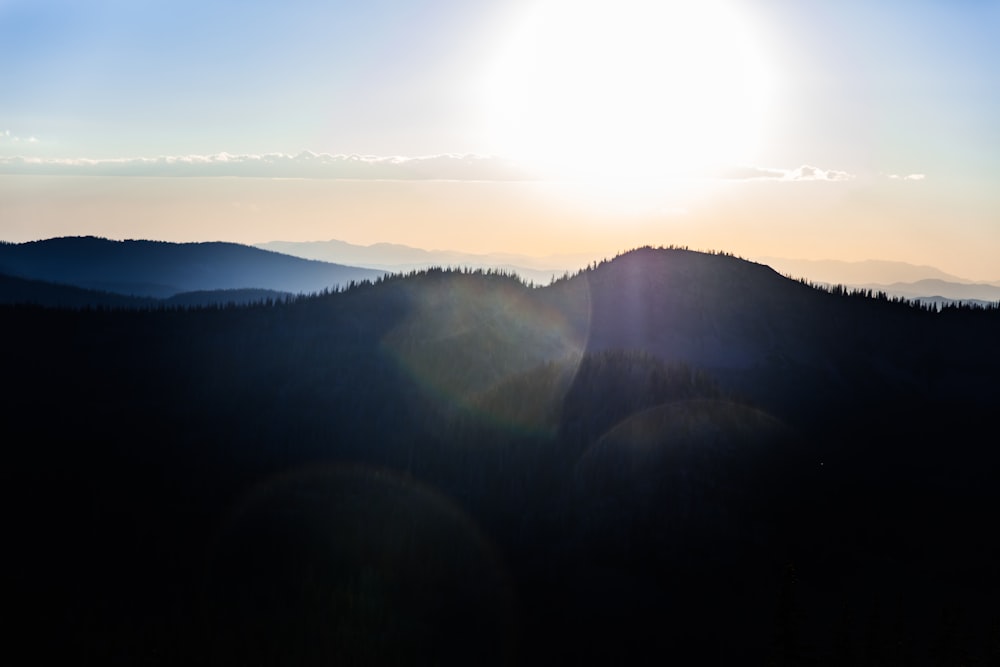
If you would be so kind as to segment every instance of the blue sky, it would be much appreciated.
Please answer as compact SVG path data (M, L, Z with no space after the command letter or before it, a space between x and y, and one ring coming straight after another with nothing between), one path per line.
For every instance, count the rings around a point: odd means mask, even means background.
M878 257L948 266L995 281L1000 271L1000 199L993 184L1000 178L1000 1L862 1L718 0L710 18L677 8L692 4L642 1L559 3L541 20L546 41L525 44L518 36L542 3L511 0L375 0L367 2L249 2L0 0L0 225L0 237L13 241L70 233L199 240L207 235L250 243L274 239L341 238L356 242L396 241L459 249L551 252L581 219L567 243L615 251L634 243L682 243L743 253L855 259ZM565 167L593 161L586 188L559 187L540 195L538 181L563 179L528 169L518 195L507 182L484 194L482 181L508 181L515 163L537 145L543 162ZM255 203L253 180L266 177L328 179L328 193L313 202L330 212L326 219L278 191ZM175 219L156 206L155 187L126 180L132 174L147 178L185 175L200 194L176 206ZM762 107L720 89L734 85L727 73L745 60L761 64L754 88L768 91ZM252 224L227 208L236 195L213 191L211 177L246 177L238 203L273 212ZM687 40L675 51L656 44L629 57L629 31L647 23L667 41ZM631 189L632 181L678 179L689 162L698 166L696 186ZM627 118L634 88L636 107L655 106L675 129L654 128L655 117ZM485 227L502 224L504 202L529 225L509 224L506 238ZM703 87L671 91L681 66L698 75ZM103 185L104 202L85 192L79 178L126 179ZM379 179L369 204L343 178ZM708 144L716 134L733 143L752 132L754 140L740 153ZM412 180L476 181L467 191L427 183L424 194ZM721 189L707 186L700 146L712 155L710 180L726 172ZM495 108L509 104L506 117L520 123L497 133ZM704 62L744 37L750 46L728 53L712 68ZM344 172L343 156L363 155L364 172ZM296 172L267 172L266 165L309 161ZM423 158L405 173L406 191L394 187L406 159ZM86 195L88 216L66 209ZM684 127L706 114L716 126ZM214 165L211 174L189 168L197 161ZM442 219L466 221L463 228L436 225ZM622 102L595 110L603 95ZM253 174L232 166L258 160ZM407 209L387 205L386 197L407 202ZM158 159L162 169L149 174L149 161ZM578 74L583 86L564 92ZM649 96L662 79L665 93ZM611 74L596 73L607 60ZM617 141L637 146L618 151Z
M476 143L456 132L470 115L461 89L475 73L468 70L468 59L476 59L493 17L510 13L503 3L374 1L361 3L284 1L280 3L179 1L65 2L34 0L0 4L0 48L4 62L18 64L4 72L3 111L5 130L39 138L38 150L62 156L113 157L183 153L324 151L377 154L472 152Z

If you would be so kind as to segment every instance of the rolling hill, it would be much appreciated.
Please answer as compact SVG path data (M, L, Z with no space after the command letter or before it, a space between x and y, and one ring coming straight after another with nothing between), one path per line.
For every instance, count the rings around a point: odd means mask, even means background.
M21 278L0 274L0 304L30 304L47 307L68 308L102 307L123 308L146 308L153 307L161 301L150 297L139 297L82 288L64 284Z
M263 289L289 293L311 293L345 286L352 282L375 279L385 272L300 259L233 243L173 243L137 240L115 241L93 237L64 237L20 244L0 243L0 273L11 276L133 296L167 298L183 292L242 289Z
M56 308L82 309L91 308L143 309L236 306L271 301L278 301L294 298L294 294L264 289L229 289L180 292L165 298L131 296L112 292L85 289L70 285L18 278L0 274L0 303L14 305L29 305Z

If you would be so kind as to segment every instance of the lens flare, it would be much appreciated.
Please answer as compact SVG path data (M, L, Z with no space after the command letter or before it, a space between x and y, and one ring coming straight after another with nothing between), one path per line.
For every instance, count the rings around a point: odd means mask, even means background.
M555 392L543 401L558 402L586 349L590 315L589 291L585 278L567 281L559 287L560 299L551 298L551 288L533 289L505 276L440 271L427 274L407 283L408 316L382 339L382 346L423 391L424 396L444 414L460 410L473 411L512 428L545 430L549 425L541 423L544 412L506 408L504 396L515 390L525 374L538 373L544 364L555 363L559 367L548 386Z
M471 518L449 498L422 483L387 470L365 466L321 466L292 471L270 479L253 489L234 511L213 552L205 589L205 615L215 645L210 663L401 664L417 655L445 665L468 661L478 664L500 664L509 659L514 628L513 595L506 569L494 548Z

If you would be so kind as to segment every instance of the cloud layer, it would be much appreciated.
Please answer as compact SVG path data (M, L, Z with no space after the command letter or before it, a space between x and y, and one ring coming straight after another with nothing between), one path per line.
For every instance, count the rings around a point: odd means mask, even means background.
M218 154L104 159L76 158L0 157L0 174L16 175L84 175L95 176L304 178L316 179L371 180L526 181L540 178L522 165L500 157L469 154L444 154L414 157L330 154L305 151L296 154L273 153L263 154ZM752 166L734 167L706 178L728 180L829 181L851 181L855 175L846 172L804 165L791 169L769 168ZM916 181L921 175L911 175L903 178Z
M221 153L210 155L168 156L115 159L0 157L0 174L94 175L113 176L315 178L385 180L433 180L506 181L527 179L526 174L512 163L497 157L451 154L418 157L346 155L304 151L295 155L276 153L258 155Z

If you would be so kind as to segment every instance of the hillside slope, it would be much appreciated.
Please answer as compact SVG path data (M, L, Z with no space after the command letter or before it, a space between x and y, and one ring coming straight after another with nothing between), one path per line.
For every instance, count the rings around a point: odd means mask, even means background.
M0 273L25 278L135 296L169 297L182 292L253 288L295 293L311 293L377 278L385 272L301 259L234 243L173 243L137 240L115 241L92 237L67 237L17 244L0 244Z

